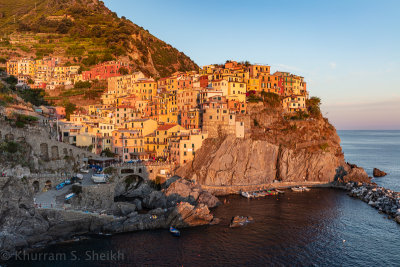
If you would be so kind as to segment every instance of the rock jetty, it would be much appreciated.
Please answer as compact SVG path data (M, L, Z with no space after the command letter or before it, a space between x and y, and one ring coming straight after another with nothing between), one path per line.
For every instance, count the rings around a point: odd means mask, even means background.
M400 223L400 192L395 192L391 190L376 185L371 183L364 183L350 182L346 184L345 188L349 193L350 196L357 198L367 203L371 206L377 209L381 212L387 214L391 217L397 222Z

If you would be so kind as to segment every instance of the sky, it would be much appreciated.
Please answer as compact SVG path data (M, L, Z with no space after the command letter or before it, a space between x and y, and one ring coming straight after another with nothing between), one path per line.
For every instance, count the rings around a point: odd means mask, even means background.
M247 60L252 63L267 64L271 66L271 71L287 71L305 77L310 95L321 97L323 113L337 129L372 129L381 130L400 129L400 0L339 0L331 1L309 0L305 1L295 0L249 0L245 1L225 0L212 1L208 0L197 1L193 0L105 0L105 5L120 16L124 16L162 40L170 44L187 55L200 66L217 63L223 63L227 60Z

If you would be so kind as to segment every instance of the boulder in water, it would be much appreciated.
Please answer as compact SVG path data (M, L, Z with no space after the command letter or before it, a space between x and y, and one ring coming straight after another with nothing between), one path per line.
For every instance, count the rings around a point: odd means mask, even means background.
M374 168L373 171L373 176L376 177L382 177L387 175L387 173L376 168Z
M232 228L240 227L245 225L249 223L254 221L254 219L250 216L236 216L232 218L230 226Z

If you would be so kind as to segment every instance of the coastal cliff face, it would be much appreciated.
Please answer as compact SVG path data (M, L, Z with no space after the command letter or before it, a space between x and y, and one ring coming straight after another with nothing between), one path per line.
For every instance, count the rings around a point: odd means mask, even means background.
M213 186L231 186L268 184L274 182L315 182L328 183L334 181L340 166L345 170L349 170L344 158L340 145L340 140L333 126L325 119L321 117L304 120L287 120L280 115L279 110L269 110L261 105L254 105L249 108L252 123L251 128L245 138L236 138L232 136L222 136L212 139L208 139L204 142L202 147L196 154L194 161L189 163L176 171L178 175L195 180L202 185Z
M25 247L32 243L37 243L47 238L44 235L48 228L48 223L36 210L33 205L33 197L27 185L23 183L20 179L9 177L0 178L0 251L9 250L18 247Z

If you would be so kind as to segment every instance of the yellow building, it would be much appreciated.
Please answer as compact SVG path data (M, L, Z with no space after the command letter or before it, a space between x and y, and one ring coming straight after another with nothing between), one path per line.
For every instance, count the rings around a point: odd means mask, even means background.
M285 97L282 101L282 105L285 112L292 113L298 111L305 111L306 109L306 97L301 95L293 95L291 96Z
M129 122L130 126L130 127L127 128L133 129L139 131L142 136L145 136L152 133L156 130L158 126L157 121L150 119L136 119Z
M177 106L179 111L188 110L198 107L199 103L199 97L200 89L190 89L185 90L179 90L177 93Z
M260 82L259 78L250 78L245 80L247 87L247 91L253 91L260 92L261 90L260 86Z
M153 80L145 80L143 81L139 81L134 83L133 89L132 93L139 97L142 100L146 100L150 101L154 98L153 97L157 95L157 83Z
M113 152L117 155L119 159L125 162L133 159L137 159L144 155L144 141L143 137L139 131L135 130L131 130L119 129L121 130L116 130L112 132L112 143Z
M220 79L218 80L213 80L211 84L212 84L212 88L217 91L221 91L223 96L227 96L229 93L229 88L228 81L226 80Z
M10 75L17 76L19 74L18 69L18 60L11 60L7 61L6 67L7 69L7 73Z
M196 151L200 149L204 140L208 137L207 133L196 132L191 132L183 132L179 134L177 138L172 139L170 142L170 158L171 162L176 163L174 164L182 165L193 160L195 156Z
M169 150L168 146L170 137L176 137L180 131L185 130L183 127L177 124L165 124L159 126L154 133L145 136L146 151L150 153L154 153L158 157L169 158Z
M270 74L270 66L264 65L252 65L247 68L247 69L251 78L255 78L259 76L261 74Z
M178 88L178 82L176 77L168 77L166 80L166 86L167 92L176 91Z
M31 76L32 77L36 76L35 75L36 69L36 65L34 60L30 59L22 59L18 61L18 74L22 74Z
M230 100L236 100L240 102L245 102L246 100L246 94L247 90L246 83L242 82L228 82L228 92L227 99Z

